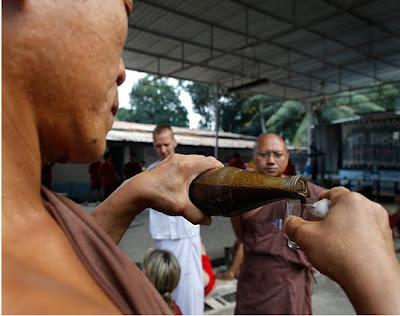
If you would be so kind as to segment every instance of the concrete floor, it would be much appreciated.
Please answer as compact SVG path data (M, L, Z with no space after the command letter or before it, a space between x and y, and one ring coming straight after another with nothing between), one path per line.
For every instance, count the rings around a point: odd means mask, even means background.
M354 310L347 297L338 284L321 274L315 274L316 283L313 286L313 292L312 297L314 314L348 315L355 314ZM148 212L144 211L135 219L119 244L120 248L136 263L141 263L148 248L153 247L153 242L150 235L148 227ZM225 255L224 248L231 247L235 240L234 234L232 230L229 218L222 218L215 217L211 226L201 226L201 232L202 240L212 261L223 259ZM235 291L236 281L224 281L219 283L216 290L212 294L218 295L218 290L223 291ZM216 309L212 314L233 314L234 303L226 305L224 309ZM396 253L400 262L400 241L398 238L395 242ZM387 204L385 206L391 214L395 208L395 204ZM94 203L87 206L83 206L89 214L94 208Z
M354 315L356 314L351 304L346 295L339 285L324 275L322 274L315 274L315 282L313 283L312 302L313 315ZM234 313L235 303L224 300L224 294L229 293L235 293L237 281L225 281L217 280L217 287L205 301L207 305L214 309L206 311L206 314L211 315L231 315Z

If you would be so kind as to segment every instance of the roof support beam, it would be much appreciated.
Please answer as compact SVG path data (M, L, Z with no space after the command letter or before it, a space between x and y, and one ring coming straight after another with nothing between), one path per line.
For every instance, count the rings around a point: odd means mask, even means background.
M300 76L303 76L307 79L311 79L320 81L324 80L333 83L337 82L333 80L327 80L323 78L310 74L310 72L306 73L301 72L294 70L287 66L282 65L282 66L269 62L264 61L259 59L247 57L242 54L240 54L215 48L212 48L212 55L216 58L226 55L234 56L241 60L245 59L253 62L257 64L262 64L286 71ZM186 66L176 71L164 75L173 77L177 72L188 69L188 67L199 66L205 67L216 70L237 75L243 77L249 77L254 80L259 79L257 77L249 75L243 73L243 71L239 72L233 72L229 70L209 66L208 63L214 58L208 58L197 63L185 61ZM133 22L128 26L134 30L148 33L154 35L176 41L177 43L182 42L182 38L175 37L168 34L157 32L150 30L137 26ZM211 49L206 45L202 44L191 41L185 41L185 43L205 49ZM177 59L171 58L166 56L156 55L173 61L177 61ZM126 46L123 49L132 51L136 50ZM141 54L147 54L145 51ZM277 83L278 85L282 85L281 83ZM217 52L220 55L216 55Z
M350 9L343 9L336 5L339 10L333 14L321 17L318 18L303 25L296 23L296 20L286 19L271 12L265 10L261 10L254 6L249 5L245 0L230 0L247 8L250 8L255 11L269 17L288 24L293 26L291 28L283 32L278 33L271 37L264 39L264 41L271 41L275 40L287 35L295 30L303 29L313 34L318 36L322 39L327 39L340 45L345 47L349 50L353 50L362 55L367 56L363 51L359 49L359 45L347 45L349 44L340 40L334 36L330 36L321 32L316 29L311 28L311 26L319 23L322 21L327 20L344 13L345 12L349 12L357 18L364 22L368 25L372 25L378 28L385 33L390 35L392 38L399 35L383 28L367 19L363 19L358 15L352 14ZM360 7L377 0L371 0L369 1L365 1L357 6ZM379 61L383 63L387 63L392 66L399 66L387 61L381 60ZM260 44L263 42L254 42L250 45L255 46ZM323 0L330 5L334 3L330 0ZM295 8L295 4L294 2L292 10L294 12ZM376 56L369 56L372 58L376 59ZM352 9L357 8L353 5ZM340 67L342 65L336 65Z
M184 17L194 21L208 25L211 25L216 28L238 35L246 37L246 33L241 31L235 30L225 26L207 21L191 14L179 11L161 3L162 2L154 2L154 0L141 0L141 2L146 4ZM252 35L248 37L260 43L266 43L270 45L275 46L284 50L291 49L296 53L312 60L323 62L323 59L319 57L313 56L298 49L295 49L279 43L274 42L270 39L266 39ZM361 73L352 69L344 69L351 73L368 77L369 75L365 73ZM338 67L338 65L332 63L328 63L329 66L334 67ZM244 2L241 0L235 0L235 2ZM242 4L251 8L249 5ZM285 19L278 18L282 21Z

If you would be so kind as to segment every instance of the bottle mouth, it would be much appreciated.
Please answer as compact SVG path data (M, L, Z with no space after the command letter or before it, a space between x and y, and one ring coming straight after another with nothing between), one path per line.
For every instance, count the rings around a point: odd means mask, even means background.
M300 176L291 176L289 179L289 187L292 188L293 188L293 190L296 194L302 200L306 198L307 194L307 183L306 179Z

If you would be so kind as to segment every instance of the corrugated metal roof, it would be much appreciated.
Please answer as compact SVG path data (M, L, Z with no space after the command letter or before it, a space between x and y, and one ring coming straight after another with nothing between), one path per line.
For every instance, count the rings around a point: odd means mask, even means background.
M151 124L131 123L129 122L115 121L112 128L107 135L107 140L114 141L142 142L147 143L153 143L152 132L157 125ZM216 143L215 136L215 132L206 130L200 130L178 127L172 127L176 138L177 142L182 145L199 146L214 147ZM219 148L246 148L251 149L254 145L255 137L233 133L219 132L218 144Z
M127 68L157 75L210 84L217 84L226 89L257 81L262 78L269 78L269 83L248 88L246 92L266 94L284 99L305 100L394 78L400 77L400 0L359 0L355 1L341 0L263 0L135 0L133 12L129 20L129 31L123 54Z
M151 124L134 123L121 121L115 121L112 128L107 135L107 140L112 141L119 141L153 143L152 132L157 125ZM172 127L177 142L182 145L195 146L215 147L216 143L215 135L215 131L193 129L178 127ZM225 132L218 132L218 147L223 148L252 149L257 138L252 136ZM308 150L304 147L298 147L288 146L288 150L293 151L299 150L302 151Z

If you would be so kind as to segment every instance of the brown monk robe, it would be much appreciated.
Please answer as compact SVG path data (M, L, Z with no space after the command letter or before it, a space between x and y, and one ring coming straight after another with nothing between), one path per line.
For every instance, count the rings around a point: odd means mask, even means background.
M173 314L154 286L138 268L104 231L83 209L70 200L54 193L42 186L43 201L46 208L60 226L67 236L79 257L98 284L124 314Z
M283 228L279 227L280 218L282 224L286 217L286 199L267 204L250 217L243 219L243 232L244 254L237 287L237 302L235 314L312 314L311 293L312 268L303 251L294 251L288 247L288 239ZM311 197L316 197L324 188L308 183L309 192Z

